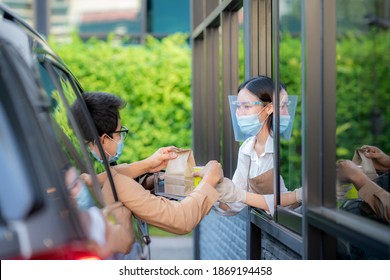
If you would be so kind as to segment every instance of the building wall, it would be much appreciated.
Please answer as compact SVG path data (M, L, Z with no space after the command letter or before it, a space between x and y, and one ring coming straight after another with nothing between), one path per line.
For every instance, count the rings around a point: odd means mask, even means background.
M243 260L247 259L247 214L248 210L246 208L238 214L234 216L222 216L213 211L201 221L199 228L199 242L200 254L199 258L202 260ZM270 260L297 260L302 259L301 256L293 251L266 232L262 231L260 236L257 237L261 239L259 248L261 259Z
M71 29L71 26L69 22L69 10L70 0L47 0L47 6L50 11L48 13L48 19L49 25L48 29L49 34L53 34L55 36L64 36L68 34ZM20 16L28 23L36 28L37 28L36 21L36 17L35 10L37 5L36 1L32 0L0 0L0 3L3 3L7 5ZM41 14L38 16L42 16ZM41 30L37 30L41 32Z
M77 29L81 37L86 39L93 36L101 39L105 39L109 33L114 33L120 36L130 35L133 43L143 43L145 36L151 35L157 38L162 38L176 32L180 32L189 33L190 29L189 4L189 0L153 1L155 0L117 0L113 1L99 0L46 0L45 5L49 11L47 14L47 27L44 32L54 36L66 38L73 29ZM0 3L4 3L30 24L36 28L36 14L39 10L38 18L42 19L44 16L44 11L38 9L37 1L31 0L0 0Z
M300 255L297 254L286 246L270 235L263 231L262 230L261 237L261 248L259 248L261 251L261 259L268 260L298 260L302 259Z
M247 227L246 222L247 210L245 209L235 216L225 217L218 214L213 210L204 218L200 224L199 244L200 248L200 259L205 260L242 260L246 259L246 235Z

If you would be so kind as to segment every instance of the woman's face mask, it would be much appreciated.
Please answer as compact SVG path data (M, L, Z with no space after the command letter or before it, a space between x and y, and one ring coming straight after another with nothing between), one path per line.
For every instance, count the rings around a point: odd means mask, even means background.
M265 120L262 122L259 121L258 116L262 111L258 114L255 114L243 116L236 116L237 118L237 122L239 126L242 133L252 136L257 135L258 133L262 128L264 124ZM286 131L289 126L290 120L291 119L290 115L280 115L280 134L284 133Z
M291 119L290 115L280 115L280 134L284 133L287 129L289 127L290 119Z
M261 130L265 121L261 122L260 123L259 118L258 116L265 110L266 106L257 114L246 115L240 116L236 114L237 122L240 129L242 133L252 136L254 136L258 134Z
M252 136L257 135L259 131L260 131L262 127L264 122L260 123L258 116L258 114L253 114L251 115L237 116L237 122L240 129L242 133Z

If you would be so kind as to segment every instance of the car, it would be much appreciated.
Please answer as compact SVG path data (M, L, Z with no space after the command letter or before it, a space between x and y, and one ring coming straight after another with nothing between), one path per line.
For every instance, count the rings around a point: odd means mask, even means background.
M86 224L80 217L81 211L70 195L65 177L70 165L78 174L85 173L91 174L93 183L90 193L98 207L103 207L104 203L101 197L94 164L81 137L80 130L69 108L76 99L82 101L83 89L77 79L63 61L50 47L45 39L7 6L0 3L0 179L0 259L101 259L91 247L85 229ZM117 254L109 257L125 259L150 259L148 225L132 216L136 240L131 252L125 256ZM91 131L97 136L96 129L84 103L84 114L89 123ZM105 160L103 170L111 177L109 165ZM112 189L115 193L114 183L111 179Z

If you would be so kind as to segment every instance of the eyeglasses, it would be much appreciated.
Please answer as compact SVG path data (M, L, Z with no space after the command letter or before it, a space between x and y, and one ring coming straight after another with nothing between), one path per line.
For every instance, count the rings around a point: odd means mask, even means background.
M121 125L121 130L112 132L115 133L119 133L122 140L126 140L125 139L127 136L129 132L130 131L126 128L128 127L122 126Z
M241 111L241 110L245 111L249 111L255 106L257 106L265 103L258 101L256 101L251 102L247 101L243 102L233 101L232 104L237 111Z
M284 110L289 108L289 106L291 103L291 101L290 100L286 100L282 102L280 106L280 110Z

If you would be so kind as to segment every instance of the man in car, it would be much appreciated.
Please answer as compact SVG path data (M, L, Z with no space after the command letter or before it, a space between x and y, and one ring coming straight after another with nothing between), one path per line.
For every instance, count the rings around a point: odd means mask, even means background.
M166 167L168 160L176 157L174 152L176 148L172 146L159 149L155 154L145 160L130 164L123 164L110 167L119 201L138 218L163 230L176 234L185 234L191 232L204 216L208 214L212 206L219 199L219 194L215 188L224 178L221 166L217 161L210 161L198 174L203 179L196 189L180 202L174 201L152 194L132 178L147 172L156 172ZM102 163L103 156L110 162L116 161L122 153L124 139L126 135L126 129L122 126L119 112L125 105L124 101L112 94L101 92L90 92L83 95L84 101L96 126L104 153L100 154L98 147L83 115L81 105L78 100L72 105L71 109L82 131L84 139L95 158ZM103 176L104 180L99 179L102 183L102 194L106 204L111 204L115 202L109 181Z

